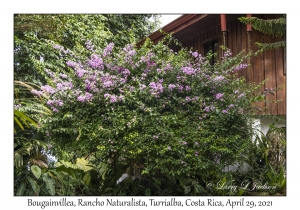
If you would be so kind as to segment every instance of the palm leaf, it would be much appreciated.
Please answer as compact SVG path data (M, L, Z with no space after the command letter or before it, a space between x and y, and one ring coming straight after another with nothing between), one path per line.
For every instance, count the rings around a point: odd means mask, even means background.
M18 110L14 110L14 119L18 126L23 130L24 130L24 126L29 127L31 126L29 125L35 126L33 127L38 127L38 125L36 121L28 116L24 113Z

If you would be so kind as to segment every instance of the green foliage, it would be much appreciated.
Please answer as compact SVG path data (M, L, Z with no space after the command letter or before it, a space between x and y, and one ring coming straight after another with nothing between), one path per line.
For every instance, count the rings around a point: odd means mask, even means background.
M63 46L67 50L71 50L75 52L79 55L85 56L88 50L85 48L89 41L98 47L103 47L113 41L117 47L121 47L130 42L136 42L143 38L157 28L157 21L152 22L148 19L153 16L155 21L158 15L148 15L144 14L128 15L124 14L120 15L113 14L98 15L78 14L74 15L68 14L58 15L50 14L46 15L40 14L18 14L14 16L14 62L15 80L19 80L38 84L45 83L45 76L44 69L47 68L58 71L68 70L62 66L66 63L61 59L66 56L61 52L57 53L53 47L53 43ZM94 50L91 44L89 50Z
M271 19L265 20L255 17L243 17L239 18L240 21L245 24L251 24L253 28L265 34L274 36L276 37L285 37L286 31L286 16L284 15L285 16L275 19ZM259 47L264 50L271 50L286 46L286 43L285 38L283 39L285 40L273 43L262 43L256 42L255 44Z
M208 180L220 180L224 183L232 184L234 179L223 174L224 167L245 161L250 146L253 133L251 126L252 102L264 99L264 93L258 93L259 87L245 83L245 79L236 77L238 71L248 66L242 62L254 54L244 56L242 52L233 58L229 49L224 48L224 59L211 67L209 60L212 55L204 57L195 52L184 49L174 53L168 46L177 41L167 34L165 40L154 46L148 38L138 50L134 45L124 45L124 43L133 42L147 34L141 29L145 26L155 26L147 22L148 15L15 15L15 77L41 85L35 89L27 86L27 93L22 92L20 88L16 88L16 93L23 98L22 105L17 110L26 114L37 123L38 133L32 122L28 123L29 127L22 133L17 131L15 135L15 195L131 195L161 196L176 195L204 195L208 193L223 195L224 191L209 192L203 187ZM141 179L132 180L131 175L120 183L116 183L123 173L133 168L142 173ZM51 165L47 159L47 154L52 154L61 161ZM41 133L49 146L41 141L36 140ZM268 177L274 182L284 183L279 179L274 178ZM229 196L243 193L230 191ZM19 120L16 125L26 125ZM261 153L258 148L256 155ZM33 99L31 93L36 95Z
M273 19L263 20L256 17L242 17L238 19L243 23L247 24L251 24L253 28L265 34L266 34L278 37L282 37L286 32L286 18L284 15L283 17L275 19Z
M105 186L112 186L125 170L114 170L121 165L127 166L138 165L144 177L160 175L184 179L195 178L199 173L201 182L212 175L207 172L211 171L220 172L226 166L242 160L242 156L247 149L252 133L250 117L251 113L250 99L256 97L255 92L257 87L246 84L244 79L237 78L235 72L247 66L241 62L252 54L244 56L242 52L235 57L225 56L223 61L211 66L207 58L199 56L197 52L189 52L184 49L176 53L169 49L168 45L173 39L168 36L164 41L154 46L148 39L140 49L136 49L132 45L128 45L121 49L113 49L111 44L104 49L99 48L86 59L82 60L70 53L74 58L67 63L75 68L67 73L66 79L61 79L58 74L48 72L54 82L47 83L56 90L55 94L50 94L44 91L44 95L49 97L49 103L54 100L63 101L63 106L50 106L55 112L51 119L47 118L42 118L46 125L42 129L53 146L52 150L56 157L61 158L63 151L73 154L73 158L92 156L97 166L100 162L108 164L115 177L109 175L110 179L104 178ZM72 83L72 87L65 92L57 89L57 84L64 82ZM86 73L79 76L76 62L81 64ZM87 87L87 81L94 81L95 92L90 90L91 86ZM91 94L93 98L83 102L83 94ZM90 66L101 60L103 67L94 68ZM185 192L199 190L187 187ZM244 115L239 114L240 109L244 109ZM158 85L164 90L158 93ZM120 69L129 74L124 76ZM102 175L108 175L109 170ZM112 87L103 87L108 84ZM224 49L228 54L230 50ZM102 57L95 61L96 57Z
M32 165L31 168L31 170L34 175L37 179L39 179L41 175L41 170L38 166L34 165Z
M153 32L158 29L158 21L159 15L145 14L102 14L106 19L105 23L104 23L106 27L113 35L109 42L113 42L117 47L122 47L128 43L138 42ZM151 17L153 21L150 21Z
M55 195L55 187L54 183L55 184L54 180L50 177L48 173L43 173L43 174L42 178L46 185L46 189L47 189L50 195Z
M248 164L252 166L252 170L249 174L249 179L252 180L252 184L257 183L263 185L265 182L268 186L272 186L271 188L264 191L270 194L277 194L275 193L285 194L286 190L286 135L284 129L275 127L270 124L270 128L266 134L258 131L254 142L249 148L249 159L247 160ZM255 192L261 192L261 190L255 190Z
M69 69L65 67L65 61L71 57L64 54L70 49L75 52L80 57L84 57L92 51L93 46L88 46L91 48L85 49L91 40L96 46L106 46L109 42L114 41L122 46L129 41L134 41L143 37L154 30L156 23L152 23L147 19L153 15L125 15L127 19L121 23L120 16L114 15L46 15L20 14L14 16L14 55L15 97L14 101L15 105L14 117L15 123L15 134L14 138L15 144L14 158L15 170L15 192L19 195L53 195L53 186L55 186L58 194L69 195L81 193L89 187L93 190L97 189L96 181L97 173L88 166L83 163L79 167L80 171L73 171L71 176L65 172L47 171L49 149L51 146L38 139L44 139L37 130L44 126L49 126L41 119L42 117L51 118L52 111L44 105L43 97L38 96L33 97L31 90L40 88L35 84L42 84L46 82L54 83L49 76L45 73L45 69L49 68L60 73L68 72ZM55 44L59 44L65 47L65 51L57 51ZM30 174L28 168L33 165L37 165L32 168L33 174ZM39 168L44 180L39 179ZM117 33L121 33L125 36L120 37ZM142 31L146 26L148 32ZM80 183L82 177L84 184ZM128 26L132 30L126 30ZM80 170L83 169L84 173Z
M26 188L26 183L24 182L22 182L17 191L16 195L18 196L22 196L23 195Z
M284 41L278 41L280 42L268 43L258 43L257 41L256 45L262 49L269 50L277 49L278 48L282 48L286 47L286 42Z

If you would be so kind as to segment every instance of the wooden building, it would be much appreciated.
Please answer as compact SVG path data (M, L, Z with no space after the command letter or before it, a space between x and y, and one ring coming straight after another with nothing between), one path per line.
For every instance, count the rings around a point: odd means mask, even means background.
M188 14L181 16L162 28L163 31L168 32L173 32L173 37L182 43L183 47L191 48L204 56L209 50L215 51L219 56L223 54L219 45L224 45L231 50L233 56L242 51L249 52L250 50L255 51L259 49L254 42L269 43L282 40L282 38L275 37L261 33L254 29L250 26L240 22L237 18L248 15L244 14L228 14L224 15L216 14ZM259 83L268 78L262 90L271 88L276 89L282 86L282 89L278 91L273 95L268 95L266 100L281 100L278 104L261 102L260 106L263 107L268 106L269 114L278 116L284 119L286 118L286 77L285 54L285 49L279 48L280 49L264 51L260 56L253 57L248 61L251 65L246 69L239 72L239 76L244 76L248 82ZM272 19L282 17L280 14L253 14L250 16L265 19ZM164 37L158 30L149 36L150 39L156 43ZM173 48L174 52L178 50L174 45ZM143 42L142 40L139 44Z

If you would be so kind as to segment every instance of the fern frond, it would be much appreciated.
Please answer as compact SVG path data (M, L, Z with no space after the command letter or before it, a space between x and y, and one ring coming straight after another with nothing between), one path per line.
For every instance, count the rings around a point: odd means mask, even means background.
M270 43L262 43L256 42L255 44L259 47L264 50L271 50L276 49L281 47L285 47L286 46L286 42L284 41L278 41L280 42Z
M284 17L279 18L275 19L271 19L265 20L255 17L242 17L238 19L243 23L247 24L251 24L253 28L265 34L271 35L276 37L280 37L284 35L286 32L286 18Z

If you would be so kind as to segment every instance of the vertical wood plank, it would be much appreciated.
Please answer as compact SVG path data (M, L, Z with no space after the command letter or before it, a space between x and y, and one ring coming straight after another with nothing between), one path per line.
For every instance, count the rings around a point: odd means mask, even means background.
M233 46L232 45L232 21L227 21L227 30L228 28L227 32L226 37L227 35L227 45L226 47L232 51Z
M253 57L252 60L252 65L253 69L252 73L253 77L253 82L257 85L263 81L264 79L264 71L263 54L258 54L258 55ZM260 49L253 43L258 42L263 42L263 37L264 35L255 30L253 30L252 33L251 47L253 50L253 52L256 52ZM262 114L264 113L265 103L263 102L257 102L255 105L259 107L261 110L261 112L257 112L257 114ZM263 92L265 88L263 84L260 89L260 92Z
M276 87L276 78L275 61L274 63L275 58L275 54L274 50L265 50L264 53L264 61L265 75L265 79L267 79L265 86L268 90L272 88L275 89ZM277 104L276 104L273 102L272 101L276 100L276 94L268 94L267 92L266 97L267 103L268 113L272 115L277 114ZM269 35L265 35L264 38L264 43L271 43L275 41L273 37ZM268 19L272 19L274 17L271 15L264 15L264 18ZM272 102L267 102L269 101L271 101Z
M240 21L237 19L238 17L237 15L236 18L234 20L235 26L236 24L236 54L240 53L242 50L242 29ZM238 76L241 77L245 77L246 79L245 71L246 73L246 69L244 69L239 71L238 72Z
M276 74L276 80L277 84L276 88L278 88L282 86L282 90L280 90L276 92L277 96L277 100L283 100L277 104L277 111L278 115L286 115L286 76L284 73L284 68L283 59L284 54L283 52L284 48L280 48L275 50L275 56ZM275 38L276 43L277 41L281 41L282 39L278 37Z
M231 21L232 23L231 33L232 39L232 56L235 56L236 55L238 51L237 44L237 37L236 33L237 35L236 28L236 21L235 20Z
M241 51L243 51L243 54L246 55L247 53L247 43L248 41L246 29L246 25L242 23L238 20L237 19L239 26L239 32L241 35L240 34L241 40ZM245 81L250 82L250 78L249 76L251 75L247 75L247 68L242 70L242 76L247 80ZM245 64L247 61L248 60L244 60ZM241 17L240 15L239 17Z

